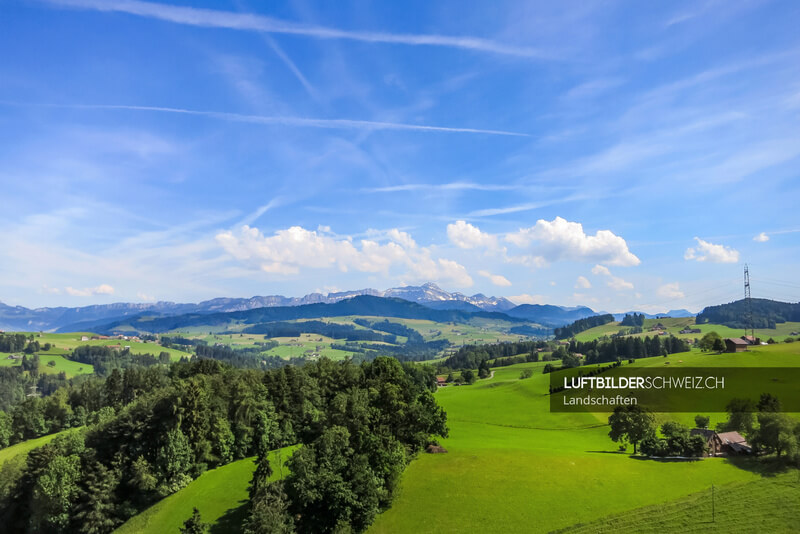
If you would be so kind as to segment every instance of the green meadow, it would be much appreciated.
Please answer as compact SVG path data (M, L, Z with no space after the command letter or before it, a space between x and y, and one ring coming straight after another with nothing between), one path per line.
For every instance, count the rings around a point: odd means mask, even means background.
M758 462L733 462L722 457L685 462L668 462L635 458L618 450L618 445L608 438L607 413L549 413L548 376L541 373L542 362L496 368L494 378L482 380L471 386L446 386L435 394L448 415L449 437L441 441L448 454L422 454L406 469L393 507L379 516L370 531L376 533L413 532L547 532L599 521L639 509L669 507L692 495L710 491L712 484L746 499L737 488L764 481L763 468ZM668 359L679 365L709 366L713 365L794 366L800 364L800 344L784 344L758 348L751 353L712 355L696 352L671 355ZM756 532L762 518L745 524L737 507L717 510L744 531ZM632 532L642 531L649 517L646 513L627 517L626 530ZM636 360L636 366L664 366L664 357ZM695 414L658 415L660 420L673 417L689 425ZM533 378L520 380L520 372L528 367L534 370ZM723 414L706 414L712 417L711 426L723 419Z
M81 374L90 374L94 372L93 365L71 361L60 355L53 355L47 352L40 352L40 361L39 372L49 374L57 374L64 371L68 379ZM0 367L21 366L21 360L12 360L8 359L9 353L0 353Z
M744 334L744 330L731 328L723 325L713 324L695 324L695 318L682 318L645 319L643 327L644 332L633 335L638 337L651 336L655 333L648 330L658 324L665 326L664 331L677 337L685 339L700 338L708 332L716 332L722 337L740 337ZM800 323L794 322L778 323L775 329L756 329L755 334L764 341L770 338L781 342L793 332L800 332ZM605 336L609 336L631 327L621 326L619 322L614 322L589 329L576 335L575 339L579 341L588 341ZM701 330L701 334L680 334L680 331L686 327L695 328Z
M244 506L248 499L248 488L255 466L255 457L250 457L206 472L181 490L165 498L129 520L115 531L118 534L178 534L184 522L192 513L194 507L199 509L203 522L210 524L212 534L232 533L241 532L241 524L245 517ZM272 480L278 480L287 474L287 468L283 465L297 447L292 446L270 452L270 460L273 470Z
M27 456L28 452L38 447L45 445L59 435L59 433L52 434L29 440L18 443L0 450L0 465L9 460L15 459L20 456Z

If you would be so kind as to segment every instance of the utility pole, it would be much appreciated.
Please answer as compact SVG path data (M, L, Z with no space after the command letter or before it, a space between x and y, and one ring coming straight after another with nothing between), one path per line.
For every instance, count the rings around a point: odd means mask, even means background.
M746 307L746 319L747 317L745 332L745 337L747 334L747 328L749 327L753 340L755 340L754 331L750 283L748 264L745 264L744 269L744 295Z

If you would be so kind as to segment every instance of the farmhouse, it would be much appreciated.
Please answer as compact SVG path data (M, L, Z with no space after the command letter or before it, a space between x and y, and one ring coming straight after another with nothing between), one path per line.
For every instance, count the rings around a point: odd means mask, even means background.
M752 449L743 436L735 431L719 433L709 429L701 429L695 428L690 431L690 435L701 435L705 440L707 449L705 456L733 455L742 454L752 454Z
M756 338L753 336L748 336L746 335L741 338L742 339L746 342L751 345L760 345L761 340L759 339L761 338Z
M728 338L724 340L725 342L726 348L725 352L733 353L736 352L742 352L747 350L749 345L746 341L740 338Z
M722 452L730 454L752 454L752 449L743 436L737 432L732 431L718 434L718 436L722 443Z
M446 378L442 377L438 377L436 378L437 382L437 386L441 387L446 385Z
M721 453L723 445L722 441L718 434L714 431L709 429L703 429L695 428L690 431L691 436L698 435L702 435L706 442L706 451L703 456L716 456Z

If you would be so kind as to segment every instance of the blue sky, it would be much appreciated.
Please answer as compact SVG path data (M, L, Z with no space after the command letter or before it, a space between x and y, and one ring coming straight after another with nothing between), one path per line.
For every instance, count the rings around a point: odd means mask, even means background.
M791 1L623 2L469 2L330 2L178 1L154 3L131 0L12 0L0 3L0 206L0 301L28 306L79 305L120 301L195 301L220 296L289 295L435 281L448 290L506 296L520 303L584 304L602 310L699 308L740 298L743 263L751 266L754 296L800 301L800 170L800 4Z

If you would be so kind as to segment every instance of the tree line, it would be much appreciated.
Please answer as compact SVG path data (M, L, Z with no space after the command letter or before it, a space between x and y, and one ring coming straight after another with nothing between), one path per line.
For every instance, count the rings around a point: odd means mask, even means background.
M554 329L554 335L556 339L566 339L574 336L579 333L594 327L603 325L614 321L613 315L609 314L603 314L605 315L600 315L583 318L575 321L568 325Z

